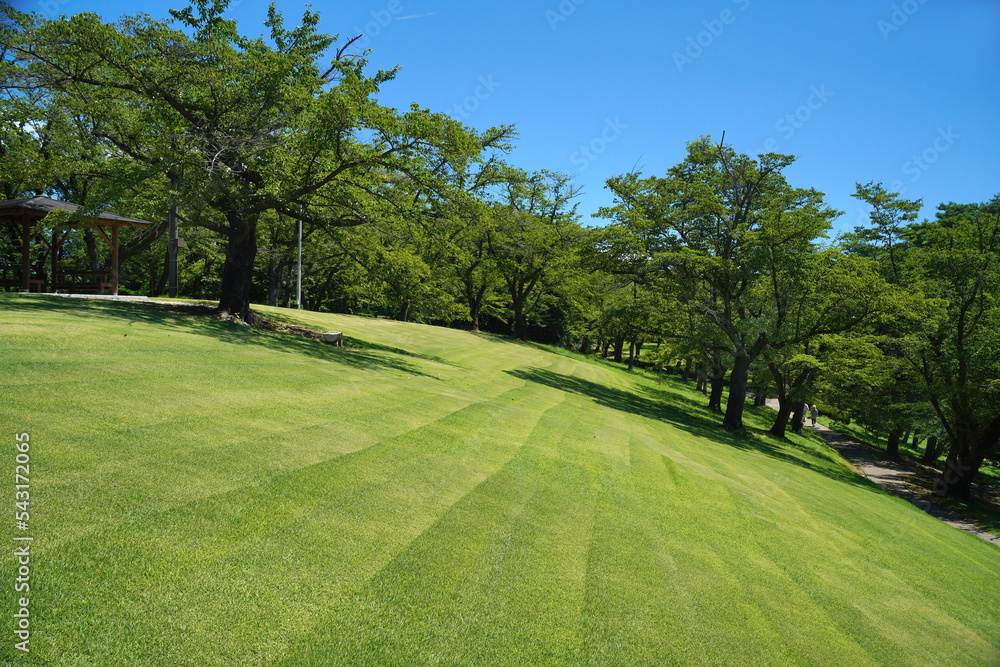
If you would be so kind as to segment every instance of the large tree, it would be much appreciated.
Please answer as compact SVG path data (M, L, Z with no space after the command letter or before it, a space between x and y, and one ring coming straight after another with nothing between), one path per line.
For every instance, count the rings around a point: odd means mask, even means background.
M753 159L707 137L689 143L687 158L664 177L641 178L636 173L610 179L607 184L616 197L615 206L601 209L600 214L624 225L641 224L650 240L651 256L672 279L686 285L687 303L719 329L726 353L733 360L729 396L722 426L729 430L740 430L750 367L784 329L785 320L793 315L786 291L808 256L818 251L814 240L824 234L837 213L824 204L822 194L812 189L792 188L781 173L795 158L771 153ZM767 293L777 284L779 293L776 299Z
M512 176L506 183L503 198L493 209L494 222L487 236L488 251L508 295L513 318L514 336L527 341L529 318L541 302L541 297L583 239L584 231L577 222L576 207L572 202L577 193L566 176L545 172Z
M270 39L241 37L234 22L222 17L229 0L200 0L163 22L142 14L108 25L90 12L52 21L3 6L7 20L0 28L6 90L22 95L43 93L56 97L74 113L91 119L94 133L106 142L106 150L134 162L129 178L178 182L174 200L185 206L187 223L206 227L226 237L227 251L222 275L220 309L248 320L258 223L267 210L304 220L317 227L365 225L382 213L397 174L428 189L437 187L442 154L452 160L475 159L485 147L507 141L509 127L478 133L443 115L414 106L405 114L379 104L375 98L380 86L394 77L395 70L365 74L366 59L349 53L351 40L334 50L327 66L319 63L337 39L318 32L319 14L307 10L299 27L286 30L281 14L271 5L266 23Z
M769 340L764 356L777 388L779 410L770 432L779 437L783 437L790 417L794 416L793 425L802 424L804 402L810 395L810 387L824 367L820 358L826 350L831 337L844 334L872 322L884 307L887 289L873 261L856 255L844 254L840 248L832 247L810 253L799 251L794 270L779 266L793 259L785 254L780 233L778 247L772 250L765 290L775 319L769 323Z
M928 398L948 437L949 445L946 469L943 473L939 490L955 497L968 497L974 479L984 460L994 458L1000 453L1000 195L987 204L973 205L948 204L940 206L935 221L911 227L909 237L914 246L910 254L910 284L924 295L918 328L907 339L905 353L923 379Z

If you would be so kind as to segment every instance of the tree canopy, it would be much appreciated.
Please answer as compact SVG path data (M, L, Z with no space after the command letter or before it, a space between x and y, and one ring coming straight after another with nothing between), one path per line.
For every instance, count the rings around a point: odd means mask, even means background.
M271 39L241 37L234 22L222 17L229 0L199 1L163 22L142 14L112 25L87 12L54 21L4 8L8 20L0 31L8 91L50 99L86 122L107 155L123 159L121 178L132 181L171 180L178 184L173 196L186 205L188 223L206 227L226 238L227 250L221 281L220 309L249 320L253 265L257 252L257 227L262 215L270 211L330 228L365 225L394 205L393 188L401 179L435 194L448 194L443 164L464 166L480 158L486 148L504 148L513 130L504 127L477 133L445 115L414 106L402 113L379 104L374 95L397 73L393 70L366 74L364 57L349 54L350 41L338 48L326 66L319 61L337 39L318 31L319 15L307 9L298 28L288 30L280 13L271 5L266 23Z
M687 157L664 177L641 178L637 173L609 179L608 186L617 199L614 206L601 209L600 214L632 232L644 255L672 281L682 286L679 292L686 306L716 327L721 335L719 348L732 359L729 397L723 422L725 429L740 430L750 368L765 350L783 348L863 317L864 313L845 317L846 302L820 310L810 327L802 321L802 312L810 302L804 298L820 249L816 239L823 237L837 213L824 204L822 194L812 189L791 187L781 173L795 158L771 153L755 159L737 153L730 147L704 137L689 144ZM833 324L836 318L847 319L844 324Z

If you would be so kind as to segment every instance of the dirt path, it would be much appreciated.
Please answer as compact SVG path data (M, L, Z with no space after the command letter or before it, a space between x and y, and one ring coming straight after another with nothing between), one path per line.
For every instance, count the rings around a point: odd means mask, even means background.
M859 472L894 495L906 500L925 512L949 525L974 535L1000 547L1000 537L984 531L974 524L962 519L930 500L910 491L900 475L912 472L899 463L876 456L869 450L846 436L818 423L812 429L820 436ZM766 404L775 410L779 409L777 399L769 399Z

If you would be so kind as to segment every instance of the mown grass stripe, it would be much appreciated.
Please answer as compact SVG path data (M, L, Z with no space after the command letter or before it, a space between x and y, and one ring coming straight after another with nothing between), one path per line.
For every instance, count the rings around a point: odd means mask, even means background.
M585 517L587 504L564 492L581 488L579 467L553 457L536 443L551 444L563 422L551 418L558 408L549 408L537 423L515 456L506 467L481 484L446 513L353 598L331 614L332 621L303 638L286 664L416 664L439 661L478 664L490 654L503 654L511 664L533 664L571 657L581 605L560 602L574 590L573 581L582 580L584 557L590 541ZM526 626L517 621L529 606L533 622ZM407 653L407 645L419 646L419 653Z
M32 433L38 558L31 582L38 606L32 654L53 664L328 664L336 655L355 664L965 664L1000 663L1000 612L994 602L1000 559L997 548L951 529L873 488L816 443L795 437L779 442L762 434L767 419L748 407L746 436L724 434L691 387L488 336L362 318L307 314L317 328L346 331L356 349L336 350L317 343L118 304L70 306L45 298L0 295L0 412ZM0 605L11 606L11 588L4 587ZM14 557L4 552L0 567L11 569ZM129 384L129 392L113 396L116 383Z
M497 430L516 432L529 427L532 410L545 403L544 392L522 386L506 393L501 411L488 404L476 404L356 453L285 475L268 483L220 495L121 526L115 545L128 562L157 563L156 573L139 571L140 580L123 581L113 572L102 578L108 588L94 596L99 599L128 599L121 589L147 590L149 601L173 600L178 602L132 613L114 604L99 609L86 598L67 603L90 619L91 631L121 634L123 621L131 628L122 639L121 656L144 660L143 637L159 632L147 620L168 617L192 641L205 642L215 629L197 624L185 601L208 599L218 601L213 616L244 627L255 627L251 634L291 632L291 627L256 628L253 618L275 615L282 591L296 600L297 623L307 623L311 614L358 585L436 520L437 516L505 461L517 446L513 437L506 447L497 447ZM50 559L66 564L78 561L107 538L95 536L65 545ZM315 572L286 557L286 544L295 542L297 552L312 550L311 564L331 577L326 586L309 590ZM240 636L218 647L223 655L239 656ZM72 578L56 583L61 590L80 590L83 582ZM261 581L269 571L282 572L282 587ZM200 573L199 585L194 587L181 575L186 568ZM267 642L275 652L284 643L280 633ZM44 615L41 621L59 627L58 616ZM258 600L262 589L271 593L267 603ZM173 572L166 585L152 583ZM303 609L300 603L312 600L311 609ZM91 562L88 569L100 569L100 562ZM201 604L198 615L207 612Z

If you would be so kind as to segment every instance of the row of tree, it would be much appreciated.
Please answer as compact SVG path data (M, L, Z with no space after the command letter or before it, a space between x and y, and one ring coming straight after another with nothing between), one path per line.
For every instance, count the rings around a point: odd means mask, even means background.
M607 180L614 202L598 211L606 225L586 229L576 215L574 186L563 174L521 171L506 162L517 132L508 125L480 132L416 104L404 112L378 104L377 93L396 71L366 72L365 57L317 30L319 15L307 11L300 26L289 30L273 6L266 22L270 38L246 38L224 16L226 1L198 0L165 22L139 15L110 26L91 13L51 21L4 6L0 34L3 100L0 119L0 165L6 199L46 192L94 210L113 208L153 220L165 220L168 208L178 209L184 232L180 282L183 295L219 299L220 311L252 323L251 302L290 305L300 222L304 248L304 304L310 309L388 315L401 319L506 332L616 358L634 364L645 346L645 361L661 367L678 362L699 380L727 430L741 429L747 395L777 394L780 408L771 432L778 436L802 421L803 401L819 401L890 435L890 445L919 430L948 448L942 490L965 497L982 463L998 456L1000 434L1000 197L986 204L941 206L934 221L916 223L919 206L875 183L859 185L855 196L872 207L870 224L830 241L831 223L838 215L816 190L792 187L782 174L795 158L771 153L751 158L705 136L688 144L686 158L662 177L628 173ZM126 240L126 286L156 295L165 291L168 258L165 221ZM66 261L107 264L92 236L65 245ZM4 255L14 252L14 236L0 236ZM47 270L40 253L32 270Z
M704 137L689 144L687 158L661 178L627 174L607 181L616 203L600 211L612 224L592 232L596 252L608 271L626 272L663 299L661 308L681 315L657 335L682 343L672 349L701 360L714 384L710 406L715 408L722 376L728 371L729 395L721 425L730 430L740 429L749 386L759 395L775 391L780 408L771 433L782 437L789 423L802 423L804 402L819 400L889 436L890 454L896 454L905 433L924 430L934 460L939 439L949 445L939 490L965 498L982 464L1000 455L1000 195L987 204L941 205L935 220L916 223L919 201L906 201L877 183L858 184L855 197L871 206L870 223L831 242L826 236L837 213L826 206L820 192L791 187L781 174L793 158L772 154L751 158ZM633 325L637 331L646 326L640 318Z

